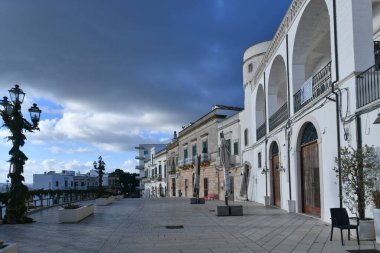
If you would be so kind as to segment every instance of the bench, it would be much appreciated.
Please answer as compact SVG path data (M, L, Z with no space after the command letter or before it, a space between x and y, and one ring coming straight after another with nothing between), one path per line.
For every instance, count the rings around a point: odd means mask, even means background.
M208 200L215 200L216 199L216 195L214 194L210 194L206 195L205 199Z

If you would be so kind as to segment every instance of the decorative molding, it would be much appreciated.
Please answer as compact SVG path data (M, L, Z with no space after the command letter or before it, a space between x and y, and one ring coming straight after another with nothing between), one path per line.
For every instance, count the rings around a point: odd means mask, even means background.
M270 61L280 45L301 9L303 7L307 0L293 0L293 1L281 23L265 55L261 61L257 70L254 76L255 84L257 84L269 61Z

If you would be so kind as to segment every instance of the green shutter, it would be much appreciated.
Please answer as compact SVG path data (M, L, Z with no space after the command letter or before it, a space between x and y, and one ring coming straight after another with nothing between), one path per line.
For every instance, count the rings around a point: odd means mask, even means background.
M234 142L234 155L238 155L239 151L238 144L238 142Z

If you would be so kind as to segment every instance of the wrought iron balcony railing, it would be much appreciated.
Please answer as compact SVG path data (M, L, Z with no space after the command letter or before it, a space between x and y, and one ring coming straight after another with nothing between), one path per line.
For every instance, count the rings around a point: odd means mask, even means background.
M209 161L209 158L208 153L202 153L201 156L201 162L205 161Z
M256 139L257 141L261 139L261 138L265 136L266 132L266 122L263 123L263 124L259 126L256 130Z
M269 131L271 131L274 129L288 118L287 103L287 102L281 106L270 118L269 116Z
M295 93L293 99L294 97L294 113L295 113L301 109L309 103L315 99L319 97L326 92L330 90L331 86L331 60L326 66L322 68L319 72L312 77L312 82L311 93L306 90L306 88L302 88Z
M356 99L357 103L356 104L357 108L360 108L376 100L380 99L380 69L376 69L376 68L377 67L373 66L372 67L363 72L356 76Z

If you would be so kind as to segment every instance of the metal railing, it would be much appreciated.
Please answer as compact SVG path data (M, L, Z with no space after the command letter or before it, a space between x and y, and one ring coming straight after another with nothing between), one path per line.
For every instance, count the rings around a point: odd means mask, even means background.
M266 132L266 122L263 123L263 124L259 126L256 130L256 141L260 140L261 138L265 136Z
M33 211L48 207L58 206L74 202L78 202L82 201L91 200L96 198L96 196L93 192L93 194L88 193L86 194L68 194L61 196L51 196L47 195L43 196L35 196L32 198L27 200L26 202L27 212ZM2 221L6 212L6 205L2 203L0 203L0 221Z
M274 129L288 118L287 103L286 101L270 118L269 116L269 131L271 131Z
M312 92L311 97L302 99L303 94L303 90L302 88L295 93L293 97L294 99L294 113L295 113L304 107L309 103L315 99L319 97L326 92L330 90L331 86L331 60L327 65L322 68L319 72L312 77Z
M357 102L355 107L360 108L376 100L380 99L380 79L379 77L380 73L379 69L376 69L375 65L370 68L356 76L356 100Z

